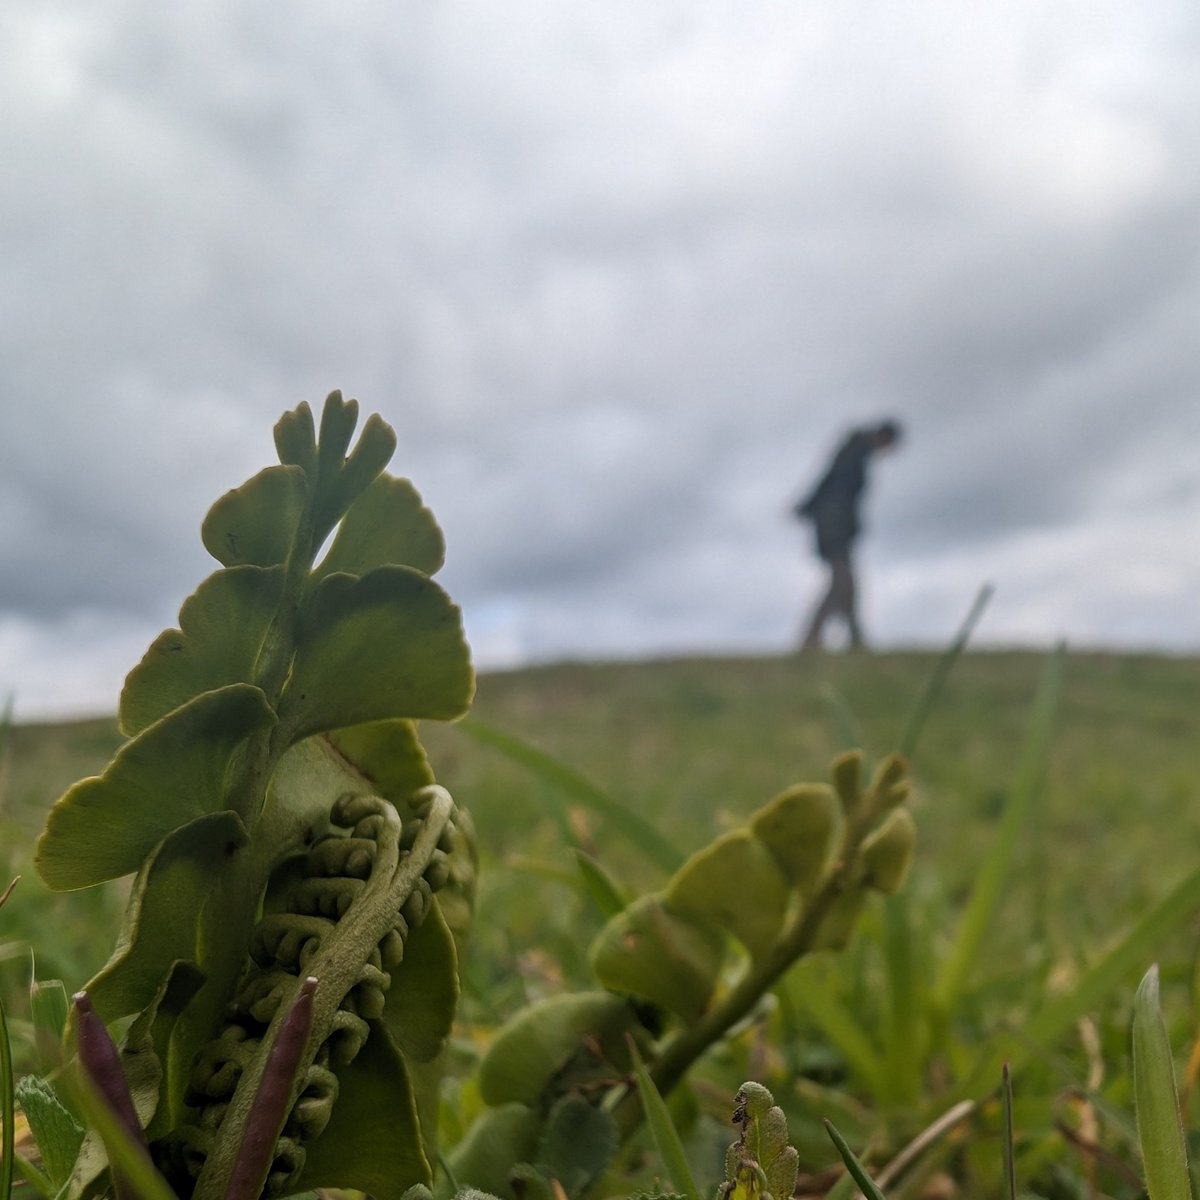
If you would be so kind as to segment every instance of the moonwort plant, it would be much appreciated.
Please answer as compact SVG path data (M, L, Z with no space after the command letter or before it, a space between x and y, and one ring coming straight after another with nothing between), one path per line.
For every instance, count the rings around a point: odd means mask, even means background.
M478 1090L487 1107L448 1155L449 1172L438 1184L444 1197L461 1181L509 1200L528 1192L527 1180L545 1173L544 1146L556 1142L576 1096L591 1096L598 1116L575 1140L581 1150L628 1142L646 1117L645 1092L629 1082L646 1057L646 1079L656 1093L670 1093L702 1056L749 1016L784 974L807 954L843 949L871 892L894 892L903 882L914 849L915 827L906 806L910 788L904 761L892 755L867 779L860 752L848 752L833 763L832 784L799 784L787 789L751 815L747 825L723 834L687 859L659 890L618 907L591 946L589 960L597 988L549 997L520 1011L497 1033L478 1066ZM601 1161L596 1172L566 1195L578 1195L600 1179Z
M124 926L111 959L77 999L72 1032L86 1077L116 1107L124 1090L158 1167L175 1192L205 1200L287 1194L329 1184L362 1189L388 1200L431 1178L438 1056L453 1019L458 988L457 943L465 932L475 874L470 824L434 779L412 724L417 718L454 719L470 705L474 679L457 609L431 577L443 562L443 536L410 483L383 472L397 443L392 429L373 415L352 447L358 406L335 392L326 401L318 430L307 404L283 416L274 431L280 461L216 502L202 526L203 543L220 565L182 606L178 627L162 633L128 677L120 701L120 727L130 737L100 776L75 784L53 807L37 849L37 868L51 888L72 890L135 872ZM67 1185L71 1198L98 1192L107 1182L105 1146L93 1133L84 1140ZM107 1062L98 1028L132 1017L118 1060Z

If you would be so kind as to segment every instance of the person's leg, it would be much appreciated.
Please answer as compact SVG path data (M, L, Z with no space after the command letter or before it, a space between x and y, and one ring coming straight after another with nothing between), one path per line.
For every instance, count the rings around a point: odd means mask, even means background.
M825 592L814 609L801 645L802 650L820 649L822 631L826 622L838 609L837 586L837 566L835 562L830 562L830 580Z
M845 620L848 630L850 645L854 648L860 648L864 645L857 613L857 587L850 558L848 554L831 562L831 573L830 596L832 600L832 609Z

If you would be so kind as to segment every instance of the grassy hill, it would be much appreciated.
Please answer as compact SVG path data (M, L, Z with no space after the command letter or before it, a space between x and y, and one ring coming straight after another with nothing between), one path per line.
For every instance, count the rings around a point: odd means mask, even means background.
M561 759L652 822L685 851L697 847L796 780L824 778L828 762L843 746L850 712L870 753L878 757L893 747L935 660L927 653L810 658L717 658L635 663L565 664L482 676L472 719L514 734ZM1101 942L1193 865L1200 850L1200 738L1196 737L1200 661L1168 657L1069 654L1044 793L1023 844L1021 879L1015 880L1001 922L1017 942L1032 930L1078 947ZM934 890L950 908L974 878L1011 785L1044 654L968 653L957 663L926 729L913 765L920 792L913 806L921 838L912 888ZM504 923L508 945L582 940L570 924L579 914L562 900L572 869L567 842L590 846L623 880L654 887L657 872L637 850L590 813L567 810L548 784L456 727L427 725L422 734L439 777L472 812L479 831L489 904L511 903L514 887L532 900ZM92 919L111 917L120 897L47 897L33 877L27 856L48 804L73 780L100 770L120 740L112 719L63 724L25 725L11 729L0 812L5 837L0 869L27 873L6 917L9 933L17 923L56 929L41 953L63 960L58 969L80 983L106 948L87 930Z

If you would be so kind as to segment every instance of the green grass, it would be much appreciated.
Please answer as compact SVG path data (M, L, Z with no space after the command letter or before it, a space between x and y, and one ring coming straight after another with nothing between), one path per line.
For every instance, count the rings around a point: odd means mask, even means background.
M587 981L585 950L606 916L576 865L575 849L589 853L619 887L654 889L665 876L656 856L639 847L639 828L610 803L651 824L682 857L795 781L824 778L831 758L842 749L848 711L874 759L901 743L914 702L926 687L937 656L916 652L812 658L720 658L617 664L568 664L482 676L472 718L567 764L571 773L538 770L455 726L425 725L421 732L439 778L474 815L483 858L479 911L467 962L466 1011L474 1021L497 1021L536 996ZM1104 1103L1127 1110L1128 1030L1135 986L1150 960L1118 966L1129 978L1086 974L1200 862L1200 749L1196 706L1200 667L1196 659L1067 653L1046 767L1023 824L961 1008L953 1018L989 1038L999 1028L1041 1078L1017 1077L1017 1117L1048 1128L1054 1091L1082 1078L1080 1046L1054 1022L1056 998L1099 977L1096 1020L1111 1083ZM921 936L898 942L900 911L874 906L841 966L815 963L809 977L872 1032L888 1019L886 999L902 962L912 1005L930 991L996 839L1015 835L1002 821L1021 776L1021 750L1048 653L969 653L958 659L922 734L914 764L919 849L905 894L904 920ZM101 769L120 740L112 719L70 724L13 727L0 809L0 873L25 875L0 921L0 994L9 999L20 1059L21 998L30 971L23 941L37 947L40 977L61 976L73 991L105 960L117 928L122 887L51 897L31 867L32 844L49 804L69 783ZM783 995L781 1014L795 1041L771 1047L794 1112L807 1098L851 1137L871 1129L853 1095L822 1085L823 1061L800 997ZM1200 1022L1194 961L1198 921L1179 921L1156 947L1171 1044L1183 1049ZM752 1077L753 1040L714 1065L734 1080ZM794 1125L801 1150L828 1145L822 1126L800 1112ZM1054 1029L1051 1049L1020 1041ZM1024 1169L1033 1171L1042 1142L1025 1150ZM916 1061L901 1063L911 1093Z
M702 659L639 664L567 665L483 677L473 715L551 753L654 822L687 853L795 780L823 777L829 760L841 747L826 703L834 687L855 713L869 750L878 756L898 743L912 702L928 677L934 656L914 653L801 659ZM1067 654L1045 788L1023 851L1043 869L1035 887L1012 899L1005 917L1026 919L1035 905L1046 921L1072 938L1107 933L1113 920L1136 912L1194 864L1200 845L1200 822L1191 818L1200 800L1200 747L1195 706L1200 664L1188 659ZM1026 653L968 653L959 661L925 730L914 766L919 792L913 808L921 832L916 878L930 871L951 900L965 891L994 836L1007 792L1012 787L1030 705L1046 655ZM431 726L423 734L440 777L473 812L485 848L495 854L530 853L530 829L543 827L544 795L528 772L478 746L457 729ZM653 877L644 859L600 837L603 861L642 883ZM547 829L537 851L553 853L558 832ZM1080 885L1087 884L1087 905L1080 904Z
M829 708L830 688L846 700L875 756L895 746L935 660L929 653L893 653L864 656L702 659L622 664L568 664L482 676L472 716L555 756L657 827L686 854L796 780L823 777L830 757L842 748ZM1192 867L1200 850L1200 743L1195 702L1200 669L1196 659L1068 653L1045 790L1021 849L1025 883L1002 902L1001 927L1022 932L1042 923L1050 940L1073 946L1101 943ZM934 887L951 907L964 896L995 835L1045 654L968 652L957 663L922 738L914 766L919 792L913 808L921 832L913 893ZM429 724L421 730L439 777L473 813L487 863L531 860L571 867L562 842L571 835L623 881L650 887L659 879L653 863L589 812L569 830L554 816L546 783L454 727ZM10 906L8 933L48 900L30 871L29 851L47 806L70 782L101 769L120 740L113 719L13 727L0 819L4 834L0 870L26 875ZM65 922L67 948L54 965L80 983L103 949L86 944L86 922L109 915L116 902L86 894L58 898L35 928ZM554 879L529 869L520 883L573 921ZM540 906L533 905L509 930L513 943L536 944ZM578 939L577 930L550 928L549 944ZM54 937L40 952L54 955Z

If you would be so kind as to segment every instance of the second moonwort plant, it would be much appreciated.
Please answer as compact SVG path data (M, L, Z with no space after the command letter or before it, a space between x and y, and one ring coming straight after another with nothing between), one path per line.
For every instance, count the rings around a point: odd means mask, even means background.
M469 916L475 864L469 822L434 780L412 724L417 719L454 719L467 709L475 686L458 610L432 578L444 556L440 530L410 484L383 472L397 443L392 429L373 415L352 447L358 406L335 392L326 400L318 431L307 404L285 415L274 429L279 461L215 503L203 524L202 541L221 566L183 603L178 628L164 631L128 677L120 701L120 727L130 738L100 776L77 783L53 807L37 851L38 871L56 889L81 888L134 873L126 920L113 955L78 1001L73 1020L79 1027L133 1018L120 1052L119 1070L154 1160L175 1192L205 1200L248 1200L329 1186L356 1188L393 1200L414 1184L431 1182L439 1054L453 1019L458 989L457 953ZM108 1178L104 1146L89 1134L68 1183L71 1199L97 1192ZM87 1036L80 1051L95 1082L114 1074L99 1072Z

